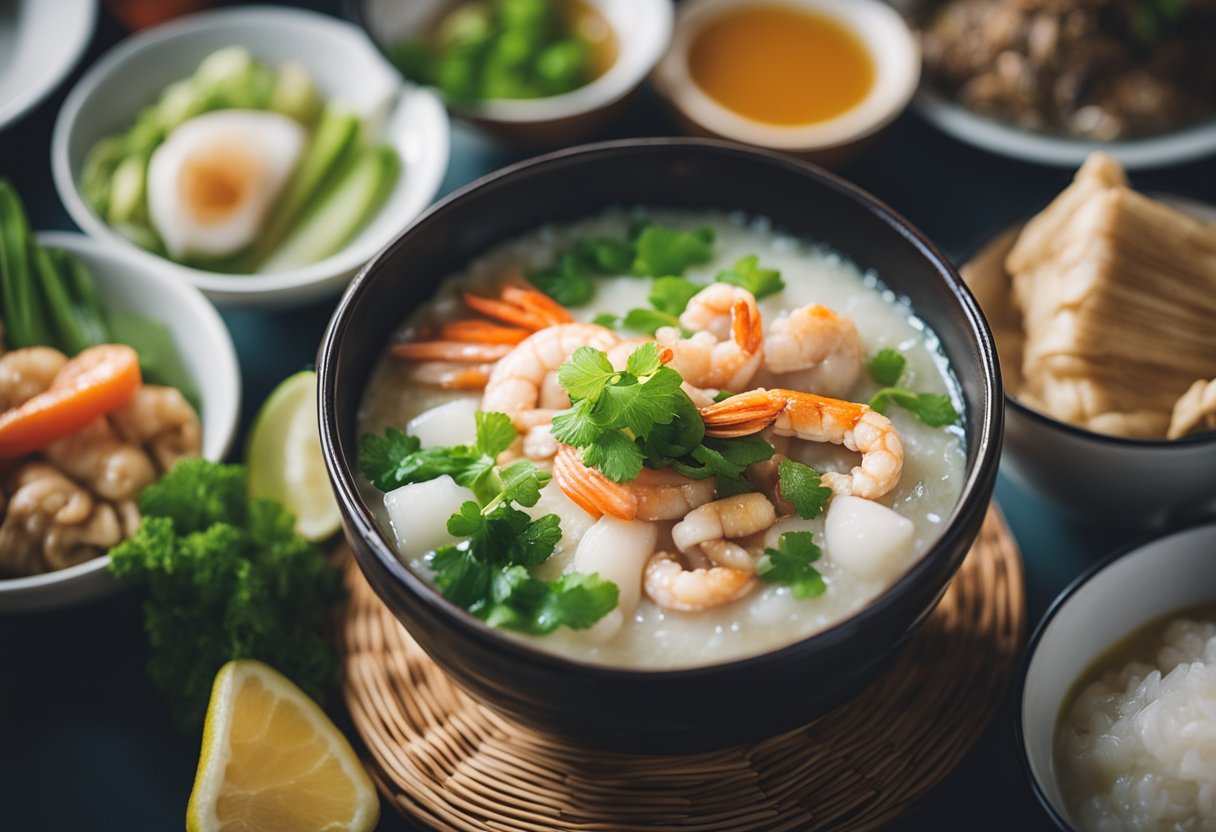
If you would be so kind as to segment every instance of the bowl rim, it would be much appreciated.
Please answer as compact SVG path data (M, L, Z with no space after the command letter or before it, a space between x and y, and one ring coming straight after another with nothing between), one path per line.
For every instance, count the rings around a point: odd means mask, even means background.
M127 63L167 42L189 40L199 33L238 24L273 33L283 25L306 27L346 43L348 50L365 50L380 64L393 86L393 109L414 102L429 109L427 129L438 131L435 164L422 170L404 170L398 181L398 188L406 178L421 180L427 206L438 192L450 161L450 124L445 110L432 91L403 81L400 75L366 39L362 30L349 21L306 9L265 4L211 9L189 14L127 37L103 52L72 86L55 118L51 138L51 169L55 188L70 217L85 234L107 246L127 251L149 263L155 263L208 294L223 299L248 297L252 303L259 297L289 296L296 293L304 294L353 274L395 236L387 233L357 248L352 241L324 260L280 272L232 274L188 266L143 249L123 237L92 210L84 200L68 149L82 110L103 82L126 70Z
M851 144L880 132L906 110L916 92L921 74L921 53L919 42L908 23L899 12L881 0L685 0L678 11L672 45L654 72L655 85L676 111L703 129L733 140L765 148L799 151L825 150ZM745 116L718 102L691 77L689 55L693 41L702 28L725 14L751 6L773 6L818 14L839 24L860 40L876 68L875 83L857 104L831 118L812 123L784 125L768 123ZM882 44L895 44L897 54L884 61ZM856 18L866 17L879 21L879 27L863 27ZM889 88L881 88L882 75L890 77Z
M648 23L651 28L657 27L657 43L661 46L653 54L647 53L639 56L634 67L615 71L621 65L620 55L607 70L580 87L562 94L530 99L487 99L469 104L451 103L439 96L445 108L462 118L508 125L538 124L582 116L608 107L623 99L649 77L668 51L675 25L674 0L647 0L639 6L639 12L649 17ZM360 0L343 0L345 17L357 26L398 75L404 78L391 59L385 45L373 34ZM601 0L587 0L591 5L599 7Z
M994 479L999 458L1003 421L1000 372L990 329L970 291L949 259L919 230L883 202L857 186L813 164L781 153L716 139L676 137L618 139L566 148L503 167L462 187L436 203L361 270L341 298L327 326L318 351L319 409L322 448L330 478L349 530L366 543L379 566L405 587L409 594L466 637L510 656L514 662L574 670L596 680L615 681L689 680L790 659L814 646L826 650L848 641L860 625L892 608L937 564L932 555L958 542L965 519L988 505L979 505L985 481ZM815 180L841 197L859 203L888 228L911 244L930 262L954 298L972 336L983 377L982 390L991 403L986 412L976 414L977 449L975 461L966 474L959 496L942 530L916 562L895 581L863 607L825 629L770 650L724 661L673 669L645 669L593 663L547 651L490 626L449 601L430 582L401 562L387 544L360 496L353 472L346 469L335 404L334 362L351 322L350 312L383 262L393 256L409 235L477 191L537 168L656 147L748 157Z
M1127 437L1101 433L1057 419L1034 408L1016 398L1007 387L1003 387L1005 403L1020 415L1046 427L1082 440L1127 449L1158 450L1182 449L1201 445L1216 444L1216 430L1203 431L1174 439ZM1004 234L1022 227L1045 208L1056 197L1052 197L1032 213L1025 213L1004 221L966 248L958 260L959 272L982 252L990 244ZM1154 188L1143 193L1160 198L1175 205L1191 203L1216 213L1216 204L1196 195L1173 189Z
M64 47L56 52L57 62L44 74L40 76L39 83L22 89L15 98L0 104L0 132L14 126L53 93L71 73L87 52L96 32L99 0L78 0L75 6L75 14L64 15L78 24L74 29L76 37L67 43L55 38ZM56 13L65 11L57 8Z
M925 120L941 132L960 142L999 156L1055 168L1067 168L1079 166L1092 151L1101 150L1111 154L1128 170L1145 170L1183 164L1201 159L1216 153L1216 116L1157 135L1106 142L1032 131L978 113L954 100L931 84L922 84L912 103L913 109Z
M230 377L234 391L230 406L212 416L218 426L218 453L213 461L221 461L228 455L235 441L240 413L242 377L235 347L231 334L216 309L197 288L177 280L162 271L147 267L125 252L106 245L80 232L51 231L34 233L40 245L63 248L75 253L88 252L85 256L112 260L132 272L141 274L140 279L162 284L185 307L191 310L194 320L192 326L207 331L207 342L213 350L210 361L220 368L219 372ZM111 559L108 553L73 566L41 574L0 579L0 596L20 594L25 591L47 591L107 569ZM203 458L211 458L204 448ZM83 599L68 604L83 603Z
M1078 592L1095 577L1117 562L1151 545L1204 528L1216 528L1216 517L1205 517L1165 530L1141 535L1092 564L1070 581L1052 601L1036 626L1026 645L1020 667L1013 688L1013 728L1019 758L1023 772L1037 801L1062 832L1081 832L1072 822L1055 809L1033 770L1026 745L1026 731L1023 722L1023 705L1031 664L1050 624Z

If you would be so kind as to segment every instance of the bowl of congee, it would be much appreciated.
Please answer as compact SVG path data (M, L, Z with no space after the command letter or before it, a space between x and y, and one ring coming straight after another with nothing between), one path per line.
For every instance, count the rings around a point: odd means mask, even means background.
M319 358L321 434L327 464L359 566L376 592L439 666L476 699L523 724L580 742L639 753L677 752L756 740L807 724L855 695L885 670L935 606L977 534L993 487L1001 435L1002 393L989 330L968 292L938 250L890 209L849 184L799 160L705 139L642 139L583 146L531 160L487 176L442 201L369 264L344 297L325 334Z

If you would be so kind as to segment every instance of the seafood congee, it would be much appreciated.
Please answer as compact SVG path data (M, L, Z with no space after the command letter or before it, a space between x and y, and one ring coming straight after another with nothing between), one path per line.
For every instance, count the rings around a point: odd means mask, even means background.
M448 600L536 647L593 663L639 668L671 668L709 664L772 650L831 626L861 609L912 566L943 530L962 488L965 461L959 391L935 334L875 275L816 243L783 234L764 219L733 214L618 209L565 225L547 226L493 249L444 282L434 298L405 319L375 369L362 404L359 458L364 494L403 561L427 577Z

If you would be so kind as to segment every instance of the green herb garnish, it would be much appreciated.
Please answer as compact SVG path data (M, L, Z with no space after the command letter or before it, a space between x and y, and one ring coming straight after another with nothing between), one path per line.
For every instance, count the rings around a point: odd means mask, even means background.
M182 728L196 730L203 722L215 674L224 663L235 658L255 658L275 666L314 698L322 698L338 680L338 663L327 636L331 606L344 596L340 575L318 546L294 533L295 520L277 501L248 497L247 468L189 458L141 493L138 502L144 519L135 535L112 549L110 569L117 577L145 584L144 625L152 649L147 670L154 685L169 698L170 710Z
M730 269L721 271L716 276L716 281L737 285L751 292L756 300L781 292L785 287L779 271L774 269L765 269L759 266L757 254L739 259Z
M832 490L821 484L820 474L809 466L789 459L783 459L778 464L778 471L781 496L793 505L801 518L812 519L821 513L832 495Z
M813 541L812 532L787 532L780 535L778 549L768 548L756 563L756 574L763 582L790 585L795 598L804 599L821 595L826 589L826 584L822 576L812 565L821 555L820 549Z
M883 348L870 358L869 371L874 380L884 386L893 386L897 384L902 376L906 366L906 358L899 352L890 348Z
M655 280L648 298L653 307L660 312L673 316L677 316L684 312L690 300L705 287L679 276L664 276Z
M924 423L932 427L940 427L956 423L960 417L948 396L943 394L921 393L899 387L885 387L874 394L869 403L870 408L884 414L892 402L913 413Z
M690 266L707 262L712 256L712 247L716 237L713 230L707 227L694 230L682 230L670 228L651 223L642 229L636 240L636 253L632 266L633 273L638 276L647 277L680 276Z
M706 439L684 459L671 461L670 465L672 469L685 476L695 479L703 479L711 476L716 478L716 491L719 498L755 490L743 476L747 466L771 458L774 452L773 447L757 434L733 439Z

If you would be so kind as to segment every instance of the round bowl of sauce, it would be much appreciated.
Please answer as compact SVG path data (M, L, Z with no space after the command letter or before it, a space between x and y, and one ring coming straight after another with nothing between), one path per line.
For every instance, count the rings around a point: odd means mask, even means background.
M655 72L655 84L691 133L714 135L744 143L806 155L829 163L848 156L905 110L919 81L920 57L915 37L897 12L878 0L687 0L679 6L673 44Z

